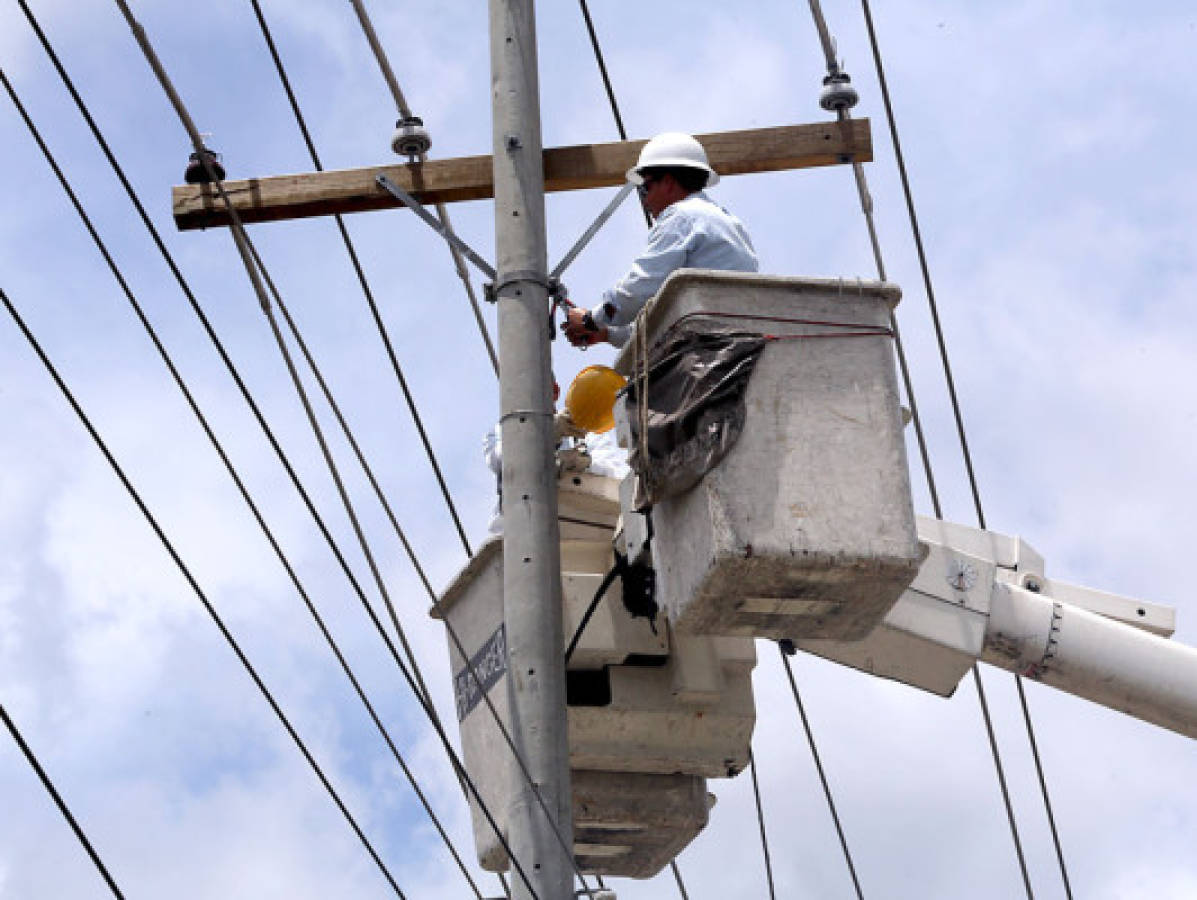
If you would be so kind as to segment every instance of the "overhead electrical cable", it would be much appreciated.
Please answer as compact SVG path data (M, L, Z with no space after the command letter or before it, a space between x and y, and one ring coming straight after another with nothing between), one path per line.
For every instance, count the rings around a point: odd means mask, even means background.
M776 895L767 836L755 757L750 747L749 754L749 767L754 797L767 883L771 900L776 900Z
M259 263L261 272L276 304L290 327L297 343L308 362L334 414L344 429L347 438L409 556L433 604L435 610L442 615L442 620L458 651L467 662L472 679L481 691L481 679L474 670L474 664L469 659L453 625L442 609L438 598L382 491L369 465L357 444L309 351L302 337L297 330L284 302L268 273ZM388 611L405 647L407 646L393 606L388 599L384 597ZM486 691L482 696L500 728L506 732L506 728ZM507 735L513 753L517 753L517 760L524 769L523 760L519 758L512 739ZM564 838L558 832L558 838L564 848ZM531 784L531 774L525 769L526 776ZM251 245L251 249L257 261L256 253Z
M626 141L628 137L616 99L605 61L589 9L587 0L578 0L599 71L620 138Z
M157 56L144 30L133 15L125 0L115 1L190 138L198 156L228 213L231 235L302 401L331 471L335 469L291 357L273 314L270 299L250 241L243 224L221 181L216 178L199 133ZM359 589L359 597L437 734L443 746L474 795L478 795L468 774L460 763L426 691L421 691L408 668L400 658L372 608ZM514 743L485 690L469 657L462 651L469 671L514 755L515 759L552 827L558 841L587 893L592 893L570 847L566 843ZM508 854L529 890L535 891L515 856ZM498 832L498 827L479 797L480 806L492 827ZM342 497L348 500L341 486Z
M973 663L972 672L1017 859L1028 898L1034 897L999 749L978 665ZM898 356L929 490L937 520L943 518L932 470L903 347L899 335L895 314L891 310L890 317ZM852 167L861 207L866 223L880 280L884 281L887 277L873 214L873 204L863 167L859 161L853 160ZM820 0L808 0L823 49L829 77L841 74L834 43L822 12ZM838 122L845 123L851 120L850 103L836 107Z
M361 0L351 0L359 22L400 114L405 119L413 119L413 114L399 85L397 79ZM464 287L477 325L496 375L499 371L498 358L479 306L473 285L461 254L456 248L450 245L449 250L458 276ZM444 203L435 203L436 216L447 230L452 231L451 219ZM417 184L422 177L421 165L427 160L427 153L418 154L418 163L413 163L413 177ZM379 320L380 333L390 349L390 341Z
M59 60L56 53L26 6L25 11L38 33L46 50L92 131L104 154L124 188L156 245L267 439L362 605L404 676L410 679L381 623L377 618L357 579L257 403L212 326L207 316L163 241L146 210ZM445 738L445 743L452 766L460 772L461 764ZM421 570L417 568L430 592L431 588Z
M405 897L391 873L273 696L211 603L203 590L127 476L55 367L6 294L0 289L0 300L62 393L173 561L192 589L217 628L334 802L397 896ZM8 88L8 80L0 70L0 77Z
M1051 802L1045 774L1040 757L1038 746L1023 685L1023 679L1015 674L1015 682L1035 766L1038 780L1052 837L1064 889L1068 900L1072 900L1073 896Z
M499 715L476 673L473 665L447 615L443 614L438 597L430 592L434 607L441 616L452 641L464 661L469 672L533 794L557 841L569 861L584 890L589 892L586 879L576 861L572 846L568 845L542 795L539 786L533 778L507 727ZM363 3L359 0L350 0L401 117L411 119L412 113ZM469 289L469 283L460 254L450 245L459 273ZM443 227L452 230L445 205L437 203L436 209ZM420 164L426 160L426 154L422 153L418 157ZM486 332L479 316L479 324L486 338ZM487 336L488 350L491 345ZM471 291L471 302L475 302ZM415 174L420 175L417 166Z
M16 107L117 282L139 321L255 519L371 718L414 791L443 841L477 896L482 896L414 776L366 695L260 510L192 393L97 231L70 184L20 100L10 82L5 78L5 86Z
M588 6L587 0L579 0L581 10L592 48L620 139L626 141L628 136L617 101L596 30ZM642 207L647 227L652 228L652 219L647 209Z
M334 213L334 219L377 329L381 337L392 368L432 468L444 500L466 553L472 556L472 551L462 523L435 454L409 385L398 360L397 354L382 319L374 294L342 216ZM291 85L267 22L257 0L250 0L263 36L316 171L325 171Z
M13 721L1 703L0 715L17 745L22 752L79 841L98 870L114 896L120 900L124 900L124 896L83 830ZM7 297L0 288L0 294L7 305Z
M862 0L862 7L874 62L910 224L929 305L958 435L979 526L983 530L987 527L977 480L965 431L962 413L956 390L922 236L915 207L876 31L868 0ZM1066 895L1071 900L1072 894L1066 865L1032 721L1021 678L1016 673L1014 677L1060 872Z
M670 862L671 870L675 880L676 885L683 900L689 900L689 896L687 892L681 876L680 870L675 859Z
M858 900L863 900L863 893L830 787L817 747L809 720L794 677L788 655L779 646L779 655L783 663L801 721L823 790L833 822Z
M279 460L317 527L358 597L366 604L365 596L353 572L256 401L212 325L208 317L164 242L161 236L85 104L58 58L57 54L23 2L20 0L49 57L55 66L118 179L208 337Z
M413 672L421 692L431 708L431 696L413 649L407 638L379 567L323 433L312 406L273 314L264 307L269 322L296 390L359 545ZM252 243L247 242L247 246L259 273L269 291L274 304L281 312L312 371L346 437L375 490L380 497L393 525L399 529L401 540L414 562L414 553L382 492L322 374L284 303L281 295Z
M592 48L621 140L627 140L627 134L614 92L597 33L589 9L587 0L578 0L581 9ZM670 862L671 870L680 894L684 900L688 900L688 895L678 866L675 859ZM762 841L764 849L769 885L772 894L773 888L773 880L762 816L760 820ZM652 220L648 210L644 209L646 224L651 228ZM760 798L757 790L757 809L760 816ZM756 787L756 774L754 768L753 772L754 790ZM840 836L846 852L846 844L841 831ZM851 862L849 857L849 865L851 869Z
M26 6L26 12L38 32L48 55L54 63L92 132L172 273L259 425L333 555L401 671L410 679L381 623L377 618L352 570L250 391L168 249L102 134L55 53ZM449 757L456 770L460 768L460 763L451 751ZM425 577L425 586L431 591Z
M193 143L198 158L209 171L212 182L230 214L232 236L306 417L378 591L385 604L391 606L390 596L381 572L323 432L307 392L273 311L277 302L278 293L231 203L222 183L211 170L211 161L198 131L152 47L144 30L133 16L125 0L116 0L142 50ZM398 618L394 616L398 636L410 663L427 711L433 718L437 715L416 658ZM276 303L270 302L273 293Z
M84 116L138 211L155 242L238 387L308 510L374 626L423 709L429 717L451 763L478 802L480 809L494 830L501 844L506 845L503 835L464 769L445 733L428 709L413 680L344 557L253 397L219 339L194 295L131 186L78 95L70 86ZM516 870L521 869L518 860L513 860ZM52 49L47 43L47 49L55 59Z
M434 593L428 578L375 475L346 421L325 380L278 291L272 290L275 300L341 428L418 576L428 593ZM322 171L322 164L265 17L257 0L250 0L295 118L316 169ZM457 516L435 461L418 413L389 341L384 340L391 355L392 362L431 460L442 486L442 492L455 520ZM334 215L341 235L371 309L381 329L381 324L371 290L341 215ZM394 620L396 614L392 606L387 606ZM469 545L465 543L466 553L472 555Z

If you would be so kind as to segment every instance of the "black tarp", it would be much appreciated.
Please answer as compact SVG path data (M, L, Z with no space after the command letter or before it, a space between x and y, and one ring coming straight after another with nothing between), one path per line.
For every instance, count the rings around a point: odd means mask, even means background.
M647 354L647 365L639 367L624 392L634 442L628 460L640 478L636 504L640 510L691 488L726 455L740 435L745 421L745 396L749 379L767 339L763 335L690 322L670 329ZM648 368L646 441L640 439L639 372Z

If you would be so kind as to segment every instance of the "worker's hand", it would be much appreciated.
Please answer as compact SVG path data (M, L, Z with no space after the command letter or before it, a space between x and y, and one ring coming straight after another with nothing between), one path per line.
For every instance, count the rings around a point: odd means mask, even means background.
M565 437L582 438L587 434L586 430L575 424L567 411L562 411L555 414L554 421L554 425L555 437L558 442Z
M572 346L584 348L599 342L607 340L608 332L605 327L593 327L592 319L588 321L586 310L575 307L568 310L562 329Z

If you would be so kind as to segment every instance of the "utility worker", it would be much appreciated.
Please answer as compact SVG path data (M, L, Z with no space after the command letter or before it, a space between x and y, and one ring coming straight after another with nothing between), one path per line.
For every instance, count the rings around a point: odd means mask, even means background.
M636 315L673 271L682 267L751 272L759 270L756 254L745 228L736 217L710 200L703 189L717 184L719 177L709 164L704 148L691 135L670 131L653 137L642 149L636 166L627 173L628 180L636 184L643 207L654 219L645 250L636 258L627 274L602 295L601 302L589 311L579 308L569 309L563 329L572 346L585 347L603 341L622 348L630 335Z
M628 473L627 454L615 441L613 408L617 392L626 383L622 376L606 366L588 366L575 377L567 392L564 411L556 414L555 422L558 470L581 471L621 480ZM490 534L502 534L501 492L502 488L502 448L500 427L497 423L483 438L483 457L495 476L498 495L489 526ZM555 404L561 393L555 377L553 383L553 399Z

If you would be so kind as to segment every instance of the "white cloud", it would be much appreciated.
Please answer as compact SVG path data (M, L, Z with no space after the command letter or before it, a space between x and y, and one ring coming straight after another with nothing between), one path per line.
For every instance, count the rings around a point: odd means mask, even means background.
M1197 187L1184 152L1197 117L1187 79L1194 27L1187 7L1050 9L1031 3L981 9L927 1L899 13L875 10L985 504L993 527L1025 535L1058 577L1178 606L1181 640L1197 645L1185 543L1194 500L1193 226ZM0 324L0 693L129 894L383 897L388 891L13 328ZM221 611L413 897L462 897L464 887L253 525L6 101L0 265L10 290ZM867 895L1010 897L1021 889L971 683L947 701L802 657L794 662ZM466 857L471 856L468 815L443 756L344 579L135 221L17 10L0 12L0 54L297 568ZM113 8L41 1L35 7L366 589L376 595L227 236L174 232L165 198L185 159L185 142ZM1031 684L1027 686L1077 896L1188 896L1191 882L1193 748L1187 740ZM632 136L672 126L716 130L814 119L822 64L805 11L781 1L737 9L617 2L591 6ZM252 230L437 588L445 584L464 557L331 224L259 225ZM477 448L498 407L494 380L442 245L403 213L351 216L350 225L452 491L475 542L488 519L493 487ZM171 3L135 5L202 129L214 131L233 174L305 170L308 164L247 4L182 17ZM388 160L393 111L350 7L263 4L328 166ZM412 106L428 120L438 156L490 151L485 13L425 2L370 8ZM761 645L756 743L780 895L851 896L850 886L773 648ZM900 313L949 517L970 521L967 496L862 25L852 13L827 9L873 128L877 161L867 167L891 275L906 291ZM873 268L848 172L832 169L727 180L716 193L745 218L769 267L791 273L868 275ZM0 816L0 896L100 896L99 879L15 751L0 749L0 791L18 815ZM551 143L613 139L614 129L575 7L539 5L545 132ZM720 782L711 827L680 860L692 896L761 897L764 888L749 781ZM345 476L441 709L450 710L444 637L402 552L350 462ZM1012 684L991 672L986 679L1037 893L1062 894ZM624 209L569 273L575 297L586 300L615 277L643 239L643 221ZM603 205L598 192L549 199L550 243L559 254ZM479 202L452 210L461 232L490 256L491 209ZM618 886L621 898L672 896L670 875ZM559 376L606 356L579 357L557 343Z

